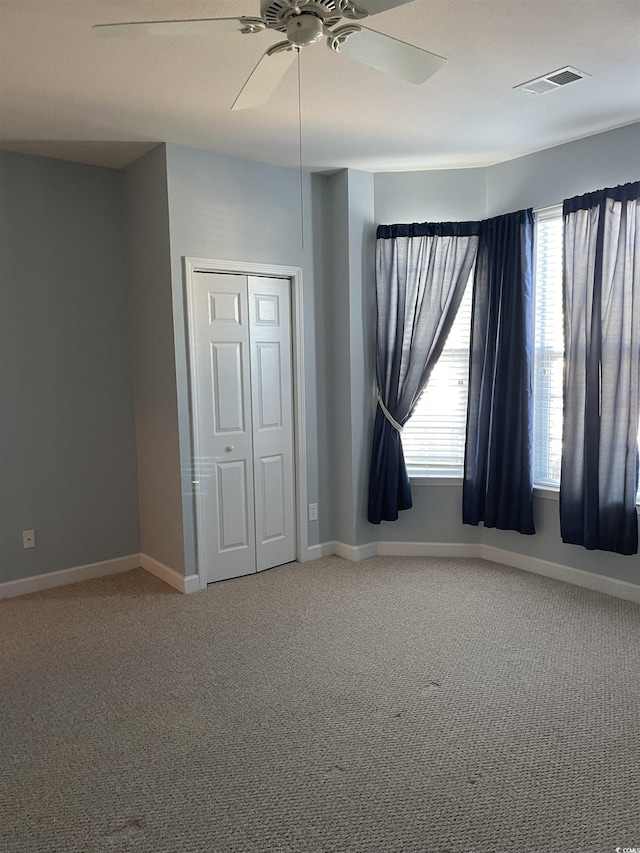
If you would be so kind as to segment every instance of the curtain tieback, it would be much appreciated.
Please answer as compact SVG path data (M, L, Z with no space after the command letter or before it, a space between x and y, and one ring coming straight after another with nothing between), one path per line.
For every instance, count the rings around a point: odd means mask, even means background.
M402 432L403 426L397 421L393 417L386 407L382 399L379 389L377 389L377 402L383 412L384 416L393 427L400 433Z

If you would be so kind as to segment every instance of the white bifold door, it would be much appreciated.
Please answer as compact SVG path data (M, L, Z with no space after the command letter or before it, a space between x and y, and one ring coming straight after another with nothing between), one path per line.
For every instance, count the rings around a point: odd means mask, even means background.
M196 272L193 276L191 345L194 349L192 387L194 409L196 458L194 465L197 500L198 564L209 583L266 569L295 560L295 524L290 282L286 279L218 273Z

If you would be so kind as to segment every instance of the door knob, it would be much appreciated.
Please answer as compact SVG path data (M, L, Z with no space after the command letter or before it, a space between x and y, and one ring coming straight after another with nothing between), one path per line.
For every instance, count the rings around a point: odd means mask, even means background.
M227 446L223 449L228 453L234 451L235 447L231 445L229 446Z

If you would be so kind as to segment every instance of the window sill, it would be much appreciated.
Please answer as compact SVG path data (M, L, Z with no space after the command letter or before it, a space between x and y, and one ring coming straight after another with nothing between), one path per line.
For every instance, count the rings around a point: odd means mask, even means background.
M434 486L461 487L463 482L461 475L432 475L413 473L409 472L410 482L411 486Z
M462 488L463 480L462 475L432 475L415 473L409 472L410 484L417 487L423 486L454 487ZM534 486L534 497L557 501L559 500L559 489L555 489L550 486Z
M421 474L409 472L410 483L412 487L429 487L433 486L440 487L455 487L462 488L463 481L461 475L450 475L446 476ZM555 488L551 486L541 486L535 485L533 491L534 497L559 502L559 488ZM636 506L640 512L640 500L638 500Z

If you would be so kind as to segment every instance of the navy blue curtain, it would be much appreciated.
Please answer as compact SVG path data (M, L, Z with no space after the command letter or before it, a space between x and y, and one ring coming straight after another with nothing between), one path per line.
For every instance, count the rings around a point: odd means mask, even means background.
M400 435L403 426L411 415L444 346L471 271L477 250L479 222L461 223L430 223L410 225L380 226L377 233L376 258L377 331L376 340L376 375L378 387L378 402L375 420L369 488L368 518L371 523L397 520L399 511L412 507L410 484L406 469Z
M624 554L635 554L638 550L638 526L635 500L638 484L638 427L640 396L640 181L570 199L564 202L564 289L565 367L563 441L560 496L561 531L563 542Z
M532 407L533 308L532 279L533 251L533 211L529 209L496 217L480 223L478 253L475 270L469 380L469 393L463 489L463 523L476 525L482 521L485 527L513 530L533 535Z

